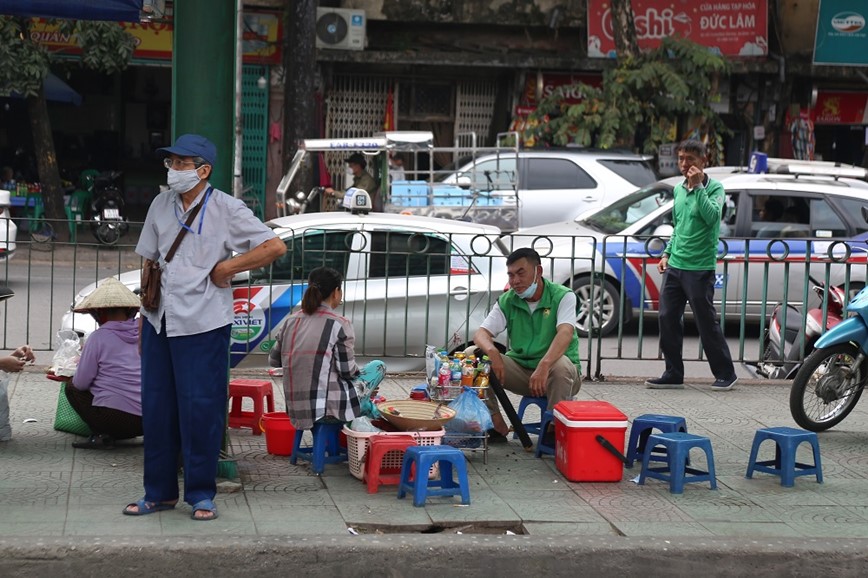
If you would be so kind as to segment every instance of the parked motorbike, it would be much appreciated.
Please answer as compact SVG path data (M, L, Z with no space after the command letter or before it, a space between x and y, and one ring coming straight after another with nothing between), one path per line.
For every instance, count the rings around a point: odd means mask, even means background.
M794 419L801 427L813 431L823 431L836 425L852 411L862 394L868 374L868 366L865 362L868 351L868 287L861 290L845 307L850 316L827 331L815 342L815 349L798 370L790 391L790 410Z
M757 365L757 374L770 379L793 379L802 363L814 350L817 339L825 332L840 323L843 317L846 298L843 289L839 287L827 287L812 277L808 279L814 284L811 288L820 300L819 305L807 311L803 321L802 311L797 307L783 303L777 303L769 318L763 340L763 358ZM823 307L826 303L825 324Z
M124 204L123 196L116 183L122 173L115 171L110 171L96 175L94 185L94 193L91 204L91 230L99 243L110 246L115 245L128 230L128 224L123 214Z
M326 187L318 186L314 186L306 196L301 190L297 192L294 198L288 198L286 202L286 214L289 215L301 214L306 212L308 206L315 197L324 193Z

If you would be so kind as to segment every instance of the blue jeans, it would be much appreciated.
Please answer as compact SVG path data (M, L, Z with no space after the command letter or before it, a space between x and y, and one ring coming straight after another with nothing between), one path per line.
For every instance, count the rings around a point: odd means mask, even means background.
M184 481L184 501L192 505L204 499L213 499L216 494L216 480L219 456L224 433L228 398L229 352L230 325L195 335L167 337L163 318L161 332L157 333L146 319L142 325L142 400L144 440L144 478L145 500L155 502L175 501L179 495L177 468L179 452L183 459Z

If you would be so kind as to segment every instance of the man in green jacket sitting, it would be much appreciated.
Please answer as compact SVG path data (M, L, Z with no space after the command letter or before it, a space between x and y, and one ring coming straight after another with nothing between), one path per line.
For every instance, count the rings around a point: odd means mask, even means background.
M548 410L561 400L569 400L576 396L581 386L578 338L575 330L576 308L576 295L568 288L543 279L540 255L535 250L521 247L507 257L507 270L510 289L501 296L484 322L474 335L475 345L490 358L492 371L505 389L523 396L548 397ZM509 428L499 411L496 398L490 394L487 404L492 414L494 430L489 432L491 441L505 441ZM508 333L510 348L503 356L492 340L505 329ZM545 442L553 443L553 431L543 432Z

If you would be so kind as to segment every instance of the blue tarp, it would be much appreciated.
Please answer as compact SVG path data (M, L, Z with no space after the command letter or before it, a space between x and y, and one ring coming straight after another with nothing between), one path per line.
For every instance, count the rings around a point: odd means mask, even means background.
M138 22L143 4L143 0L3 0L0 3L0 14L7 15L69 19Z

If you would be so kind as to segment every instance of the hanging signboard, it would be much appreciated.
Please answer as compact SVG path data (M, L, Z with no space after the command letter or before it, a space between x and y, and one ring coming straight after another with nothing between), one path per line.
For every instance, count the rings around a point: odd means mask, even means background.
M868 3L864 0L820 0L818 14L813 63L817 65L843 65L868 66L868 28L865 23L868 18Z
M665 37L680 36L707 47L716 53L731 57L759 57L768 55L768 5L766 0L632 0L632 5L638 44L641 49L657 48ZM588 0L588 57L616 57L612 25L610 0Z
M827 125L831 124L842 125L868 125L868 93L858 92L819 91L816 104L811 111L811 118L816 125Z
M243 61L247 64L280 64L281 60L280 46L282 34L279 17L276 13L266 12L245 12L244 17L244 28L242 41ZM167 22L129 22L119 24L134 38L136 46L133 56L133 61L172 61L173 25ZM62 33L57 24L45 19L35 19L31 29L31 38L52 52L62 54L77 54L81 52L76 36Z

